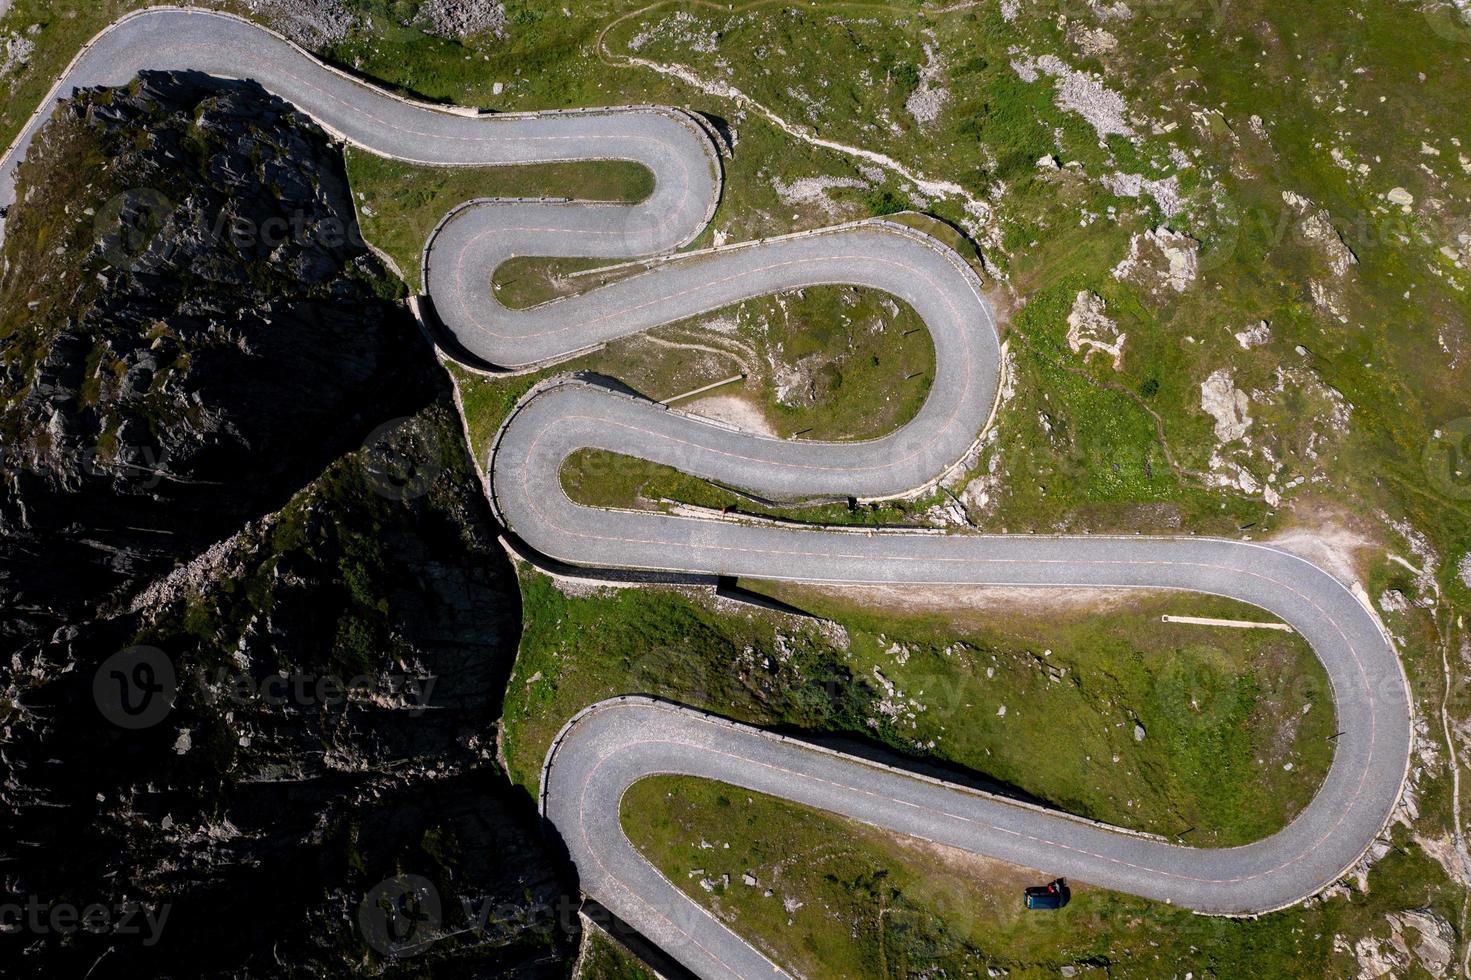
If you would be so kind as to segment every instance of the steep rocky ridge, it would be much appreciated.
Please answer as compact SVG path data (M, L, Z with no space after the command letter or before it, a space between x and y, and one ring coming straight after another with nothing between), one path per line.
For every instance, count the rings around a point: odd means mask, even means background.
M149 75L128 89L89 91L61 108L21 173L26 188L8 227L0 301L0 428L5 444L4 491L0 501L0 639L43 635L157 574L276 507L332 459L360 442L382 418L408 414L423 403L435 369L386 278L356 234L341 155L309 120L256 87L193 76Z

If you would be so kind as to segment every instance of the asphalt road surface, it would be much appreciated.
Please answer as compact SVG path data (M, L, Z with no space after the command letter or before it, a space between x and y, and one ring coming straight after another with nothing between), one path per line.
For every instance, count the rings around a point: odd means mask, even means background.
M584 890L702 977L767 976L781 972L765 956L687 898L631 847L617 819L626 786L652 773L678 773L720 780L970 851L1205 912L1250 914L1290 904L1330 884L1358 859L1388 819L1401 790L1411 748L1408 692L1400 664L1371 609L1339 581L1303 559L1258 543L1196 538L937 535L787 528L588 508L571 502L559 483L560 464L579 448L598 448L653 460L778 501L816 495L876 498L900 494L938 478L973 446L995 403L999 349L993 318L975 276L955 254L922 233L880 221L676 257L614 284L527 310L508 310L493 298L489 274L512 255L585 256L619 259L667 253L692 240L710 219L721 190L720 156L704 123L682 110L654 107L495 116L462 113L405 102L335 72L262 29L223 15L169 10L128 16L99 36L55 87L54 98L80 85L124 84L140 69L190 69L259 81L345 140L386 157L445 165L620 159L641 163L655 175L653 196L633 206L566 202L473 202L447 216L425 252L426 286L446 330L473 356L509 368L535 367L616 338L756 296L820 284L851 284L882 289L915 308L934 338L937 371L927 403L909 423L881 439L848 443L786 441L748 434L570 377L539 385L522 400L497 436L490 461L492 505L508 527L535 551L571 564L832 583L1021 585L1185 590L1237 598L1278 616L1308 641L1330 675L1341 732L1328 778L1310 805L1283 831L1249 846L1212 850L1183 847L878 766L670 705L624 698L591 707L569 724L547 756L543 810L566 841ZM14 171L47 112L40 112L0 163L0 206L14 202Z

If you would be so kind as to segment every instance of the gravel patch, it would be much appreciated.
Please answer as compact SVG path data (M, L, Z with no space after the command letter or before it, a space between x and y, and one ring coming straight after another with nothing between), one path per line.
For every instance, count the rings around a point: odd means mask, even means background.
M428 0L419 9L416 24L430 34L453 39L488 33L497 38L504 38L506 34L506 14L501 0Z
M733 395L712 395L703 397L682 407L688 413L701 416L723 422L745 432L772 437L779 437L760 407L749 399Z
M928 39L922 43L926 58L925 63L921 68L918 88L906 99L905 108L920 125L929 125L937 120L950 96L948 91L937 84L943 75L944 66L937 49Z
M314 47L344 41L352 29L362 24L357 15L343 0L248 0L246 6L249 11L266 17L272 26L292 40L306 47Z
M1173 217L1181 211L1182 204L1177 175L1160 180L1150 179L1138 174L1128 174L1116 172L1099 179L1103 186L1116 196L1134 198L1146 195L1154 200L1166 217Z
M856 178L834 177L808 177L786 182L778 178L773 179L772 186L782 202L793 205L814 205L830 215L838 212L841 208L827 195L829 190L847 188L857 189L868 186L866 182ZM879 180L883 177L880 171Z
M1021 79L1027 82L1035 81L1045 74L1057 80L1056 101L1059 107L1082 115L1094 128L1101 140L1112 134L1134 137L1134 129L1124 120L1127 104L1121 95L1105 87L1100 79L1091 74L1073 69L1058 57L1049 54L1034 59L1026 55L1012 60L1011 65Z

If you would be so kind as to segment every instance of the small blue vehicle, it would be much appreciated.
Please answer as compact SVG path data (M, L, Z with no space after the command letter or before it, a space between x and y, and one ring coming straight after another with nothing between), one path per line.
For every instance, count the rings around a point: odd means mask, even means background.
M1031 886L1026 888L1024 894L1025 907L1029 910L1056 910L1065 906L1071 896L1065 879L1059 878L1044 886Z

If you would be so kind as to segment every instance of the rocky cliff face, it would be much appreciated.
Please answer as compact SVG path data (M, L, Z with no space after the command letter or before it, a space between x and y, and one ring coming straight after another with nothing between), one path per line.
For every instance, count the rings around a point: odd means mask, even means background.
M146 75L129 90L88 92L62 108L26 167L27 191L9 224L0 348L6 491L0 501L0 636L41 636L203 549L244 522L278 507L329 461L360 443L377 422L423 406L435 368L381 270L358 238L341 157L309 120L254 87L195 77Z
M0 284L0 638L9 668L0 674L0 857L7 902L28 911L0 957L43 975L337 975L341 974L564 976L576 937L575 893L538 831L532 802L510 786L495 758L494 727L520 628L518 589L466 455L445 378L357 233L340 155L309 121L253 85L178 75L147 75L128 89L86 92L60 110L23 172L23 197L9 218Z

